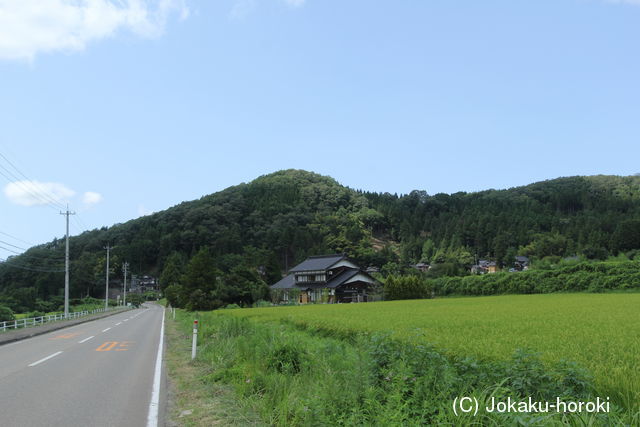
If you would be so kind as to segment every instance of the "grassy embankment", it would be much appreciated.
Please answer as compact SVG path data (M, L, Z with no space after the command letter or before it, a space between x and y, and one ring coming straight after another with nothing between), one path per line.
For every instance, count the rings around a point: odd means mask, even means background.
M104 307L104 303L89 303L85 304L74 305L70 306L70 312L93 311L91 310L99 309ZM34 312L22 313L14 314L14 318L18 320L19 319L44 316L64 314L63 311L39 312Z
M165 355L169 380L169 400L166 425L193 426L234 425L260 425L259 420L252 413L252 408L237 399L232 386L221 383L202 380L211 374L211 365L198 359L191 361L191 326L193 319L192 313L184 313L180 309L177 313L177 321L172 320L171 311L166 311L165 334L167 345Z
M218 311L202 314L198 364L205 370L198 373L198 384L231 385L240 403L256 411L264 422L271 424L334 424L469 423L472 418L458 418L451 411L454 397L472 395L484 403L491 396L533 397L539 400L553 399L557 396L587 400L595 396L610 397L617 407L612 414L601 416L590 415L563 417L559 415L535 417L485 414L474 420L489 423L528 421L544 423L568 421L572 424L638 423L640 341L639 294L615 295L562 294L556 295L511 296L390 302L354 305L327 305ZM178 325L184 333L190 330L193 314L178 312ZM576 361L578 366L568 364L562 360Z

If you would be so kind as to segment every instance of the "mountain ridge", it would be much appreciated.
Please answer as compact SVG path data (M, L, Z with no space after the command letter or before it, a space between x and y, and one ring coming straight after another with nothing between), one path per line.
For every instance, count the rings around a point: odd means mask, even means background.
M70 238L72 295L100 296L104 279L104 246L107 242L117 247L113 255L114 277L118 279L120 262L129 261L133 273L160 276L169 256L176 252L186 259L192 258L202 247L210 250L216 268L225 273L240 265L250 271L265 266L267 273L261 278L268 283L308 255L344 252L362 264L383 267L388 264L403 266L420 261L449 266L446 274L461 274L475 258L486 257L507 265L515 254L526 254L539 259L577 254L596 259L640 248L640 177L604 175L563 177L502 190L430 194L419 189L403 195L355 190L341 184L333 178L304 170L288 169L260 176L253 180L127 222L89 231ZM63 251L62 240L55 240L35 247L0 264L0 295L11 295L13 291L27 289L34 298L46 299L59 294L61 288L60 273L23 270L15 266L52 271Z

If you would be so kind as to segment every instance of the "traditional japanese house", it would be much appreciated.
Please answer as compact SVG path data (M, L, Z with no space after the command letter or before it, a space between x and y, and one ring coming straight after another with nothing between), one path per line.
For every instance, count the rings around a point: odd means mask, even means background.
M369 293L378 283L375 279L345 256L339 255L313 256L292 268L287 276L271 286L271 290L282 290L282 301L288 301L292 298L297 298L300 304L319 302L336 303L365 302L369 300Z

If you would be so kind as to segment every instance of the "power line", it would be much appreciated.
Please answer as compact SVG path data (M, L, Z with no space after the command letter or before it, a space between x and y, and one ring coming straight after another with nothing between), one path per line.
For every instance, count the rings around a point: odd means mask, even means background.
M22 243L24 243L31 246L35 246L33 243L23 240L7 233L2 231L0 231L0 234L4 235Z
M73 221L72 226L81 234L85 232L88 231L88 227L86 225L76 213L76 216L72 217Z
M4 159L8 164L34 188L36 197L40 197L40 201L45 201L59 208L64 208L64 205L59 202L56 198L52 196L45 190L28 177L22 172L4 155L0 151L0 157ZM0 168L4 169L8 173L15 178L18 185L22 184L22 180L4 166L0 165ZM22 189L26 189L25 185ZM35 193L30 193L33 195Z
M21 257L29 258L37 260L50 261L59 261L63 259L63 257L43 257L35 255L33 255L21 252L18 252L14 250L1 245L0 244L0 249L2 249L6 251L14 254ZM6 244L8 243L4 242L0 241L0 243ZM12 246L14 245L10 245L8 246Z
M89 229L89 228L86 224L82 219L80 215L78 213L78 215L74 217L75 220L76 218L78 222L81 227L86 231L90 230Z
M19 186L21 188L40 201L46 204L53 204L57 206L61 206L58 201L49 196L42 193L38 193L38 191L42 191L35 183L29 180L23 180L18 177L12 172L0 163L0 168L10 175L9 177L4 173L0 171L0 174L4 176L9 182ZM25 182L32 185L27 185Z
M10 246L17 249L24 250L26 251L28 249L20 247L4 241L0 240L0 243Z
M53 207L51 202L45 199L40 195L36 193L30 188L24 184L24 181L16 180L16 178L12 178L8 176L0 170L0 175L4 176L7 181L18 186L24 191L33 197L38 201L43 204L55 210L57 210L55 206L59 206L56 201ZM0 168L5 169L1 164Z
M17 264L11 259L0 259L0 265L30 271L39 272L60 273L66 271L63 269L54 269L42 267L34 266L29 266L22 264Z
M6 250L6 251L17 255L21 255L22 253L23 252L18 252L14 250L4 247L0 245L0 249L2 249Z

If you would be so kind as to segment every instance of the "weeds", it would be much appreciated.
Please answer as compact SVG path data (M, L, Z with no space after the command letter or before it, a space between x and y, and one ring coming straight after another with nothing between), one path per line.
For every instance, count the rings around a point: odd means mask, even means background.
M476 418L467 414L455 415L451 407L455 397L468 396L476 398L482 407L493 398L505 399L509 397L520 399L530 396L538 400L561 398L587 401L595 398L593 382L587 372L568 362L543 363L537 353L518 349L508 360L494 361L446 356L428 344L403 342L387 334L368 334L350 335L348 340L317 334L287 324L251 321L230 315L225 311L200 315L200 320L207 332L201 341L198 360L209 368L210 373L200 379L205 383L231 385L244 405L253 409L265 423L272 425L408 425L442 424L447 425L612 425L620 423L630 424L636 417L614 406L612 414L589 415L480 413ZM178 318L184 331L190 327L192 317L187 313L179 312Z

